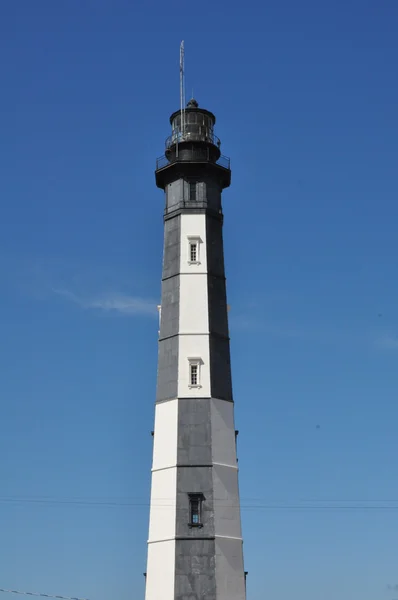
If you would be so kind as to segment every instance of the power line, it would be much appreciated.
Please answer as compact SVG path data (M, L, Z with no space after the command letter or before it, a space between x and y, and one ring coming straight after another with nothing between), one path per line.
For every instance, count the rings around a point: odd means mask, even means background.
M90 496L68 496L20 494L10 494L6 495L0 495L0 501L35 501L58 502L73 502L102 503L126 504L131 505L139 504L144 505L148 505L147 496L100 496L96 495ZM394 503L398 508L398 498L383 498L381 497L372 499L348 498L330 498L320 499L308 497L309 498L296 498L293 502L308 503L340 503L359 504L363 503L372 504L379 504ZM284 503L290 501L274 498L267 501L264 496L251 497L241 496L241 503L250 502L267 502L271 504ZM156 500L174 500L174 496L156 496Z
M329 501L325 502L296 502L292 503L276 502L267 502L262 498L253 499L251 504L246 504L244 500L241 504L221 504L216 501L216 506L220 508L240 508L245 511L276 510L312 510L331 511L336 510L359 511L398 511L398 504L396 501L392 502L384 502L380 501L376 502L333 502ZM0 497L0 503L7 504L33 504L55 506L69 505L83 507L121 508L125 507L130 508L147 508L151 507L159 509L171 509L176 510L175 502L170 498L157 498L152 504L149 502L107 500L103 501L82 499L64 499L45 497L16 497Z
M0 588L0 592L9 593L20 595L24 595L40 597L49 598L54 598L60 600L89 600L85 598L69 597L60 595L56 595L41 593L29 592L16 590L12 590Z

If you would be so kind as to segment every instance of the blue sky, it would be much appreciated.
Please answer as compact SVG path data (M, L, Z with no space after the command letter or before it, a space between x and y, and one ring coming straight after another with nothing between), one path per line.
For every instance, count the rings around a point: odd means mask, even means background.
M397 462L398 312L397 56L398 5L393 1L263 2L139 3L126 0L18 0L1 2L0 187L0 457L0 586L103 600L143 598L157 351L157 306L160 291L163 199L152 174L169 132L168 115L178 107L178 55L180 39L185 39L187 83L201 104L216 113L224 152L232 159L232 187L224 193L225 237L236 415L238 430L241 498L249 599L396 600L398 592L396 533L398 506Z

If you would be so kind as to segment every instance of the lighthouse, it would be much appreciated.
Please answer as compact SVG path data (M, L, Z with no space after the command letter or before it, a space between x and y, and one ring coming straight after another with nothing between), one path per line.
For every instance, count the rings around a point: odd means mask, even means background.
M164 241L157 380L145 600L246 600L243 556L235 424L231 376L230 347L222 230L223 226L222 193L231 183L230 160L221 154L221 143L215 134L216 116L192 99L170 116L171 134L165 141L165 154L156 162L156 184L164 193Z

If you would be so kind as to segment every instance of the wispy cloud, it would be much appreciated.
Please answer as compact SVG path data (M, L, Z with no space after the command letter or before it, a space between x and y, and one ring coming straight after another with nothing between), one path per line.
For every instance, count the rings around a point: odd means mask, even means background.
M154 299L145 297L145 290L149 282L137 272L132 279L132 274L121 267L110 265L92 265L81 260L80 264L70 263L52 258L39 260L16 258L12 257L8 260L0 254L0 279L9 289L38 301L44 302L56 295L84 309L129 316L156 316L158 302ZM121 292L116 290L130 290L132 280L137 290L144 290L142 296L128 291Z
M111 292L94 295L80 295L66 289L61 289L53 288L52 291L56 294L65 298L85 309L94 309L106 312L113 312L129 316L146 315L151 316L155 316L157 312L157 306L156 302L148 299L120 293Z
M398 335L384 334L377 339L377 345L382 348L389 349L397 349L398 351Z

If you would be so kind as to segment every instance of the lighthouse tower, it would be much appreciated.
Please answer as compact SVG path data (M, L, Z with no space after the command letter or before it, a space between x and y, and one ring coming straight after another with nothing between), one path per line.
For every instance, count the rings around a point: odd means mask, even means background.
M157 161L156 185L164 191L165 202L164 221L164 243L158 365L146 586L146 600L246 600L234 417L222 230L223 218L221 197L223 189L230 185L231 175L229 160L220 154L220 141L214 134L215 116L192 99L187 106L171 115L171 135L166 141L165 155Z

